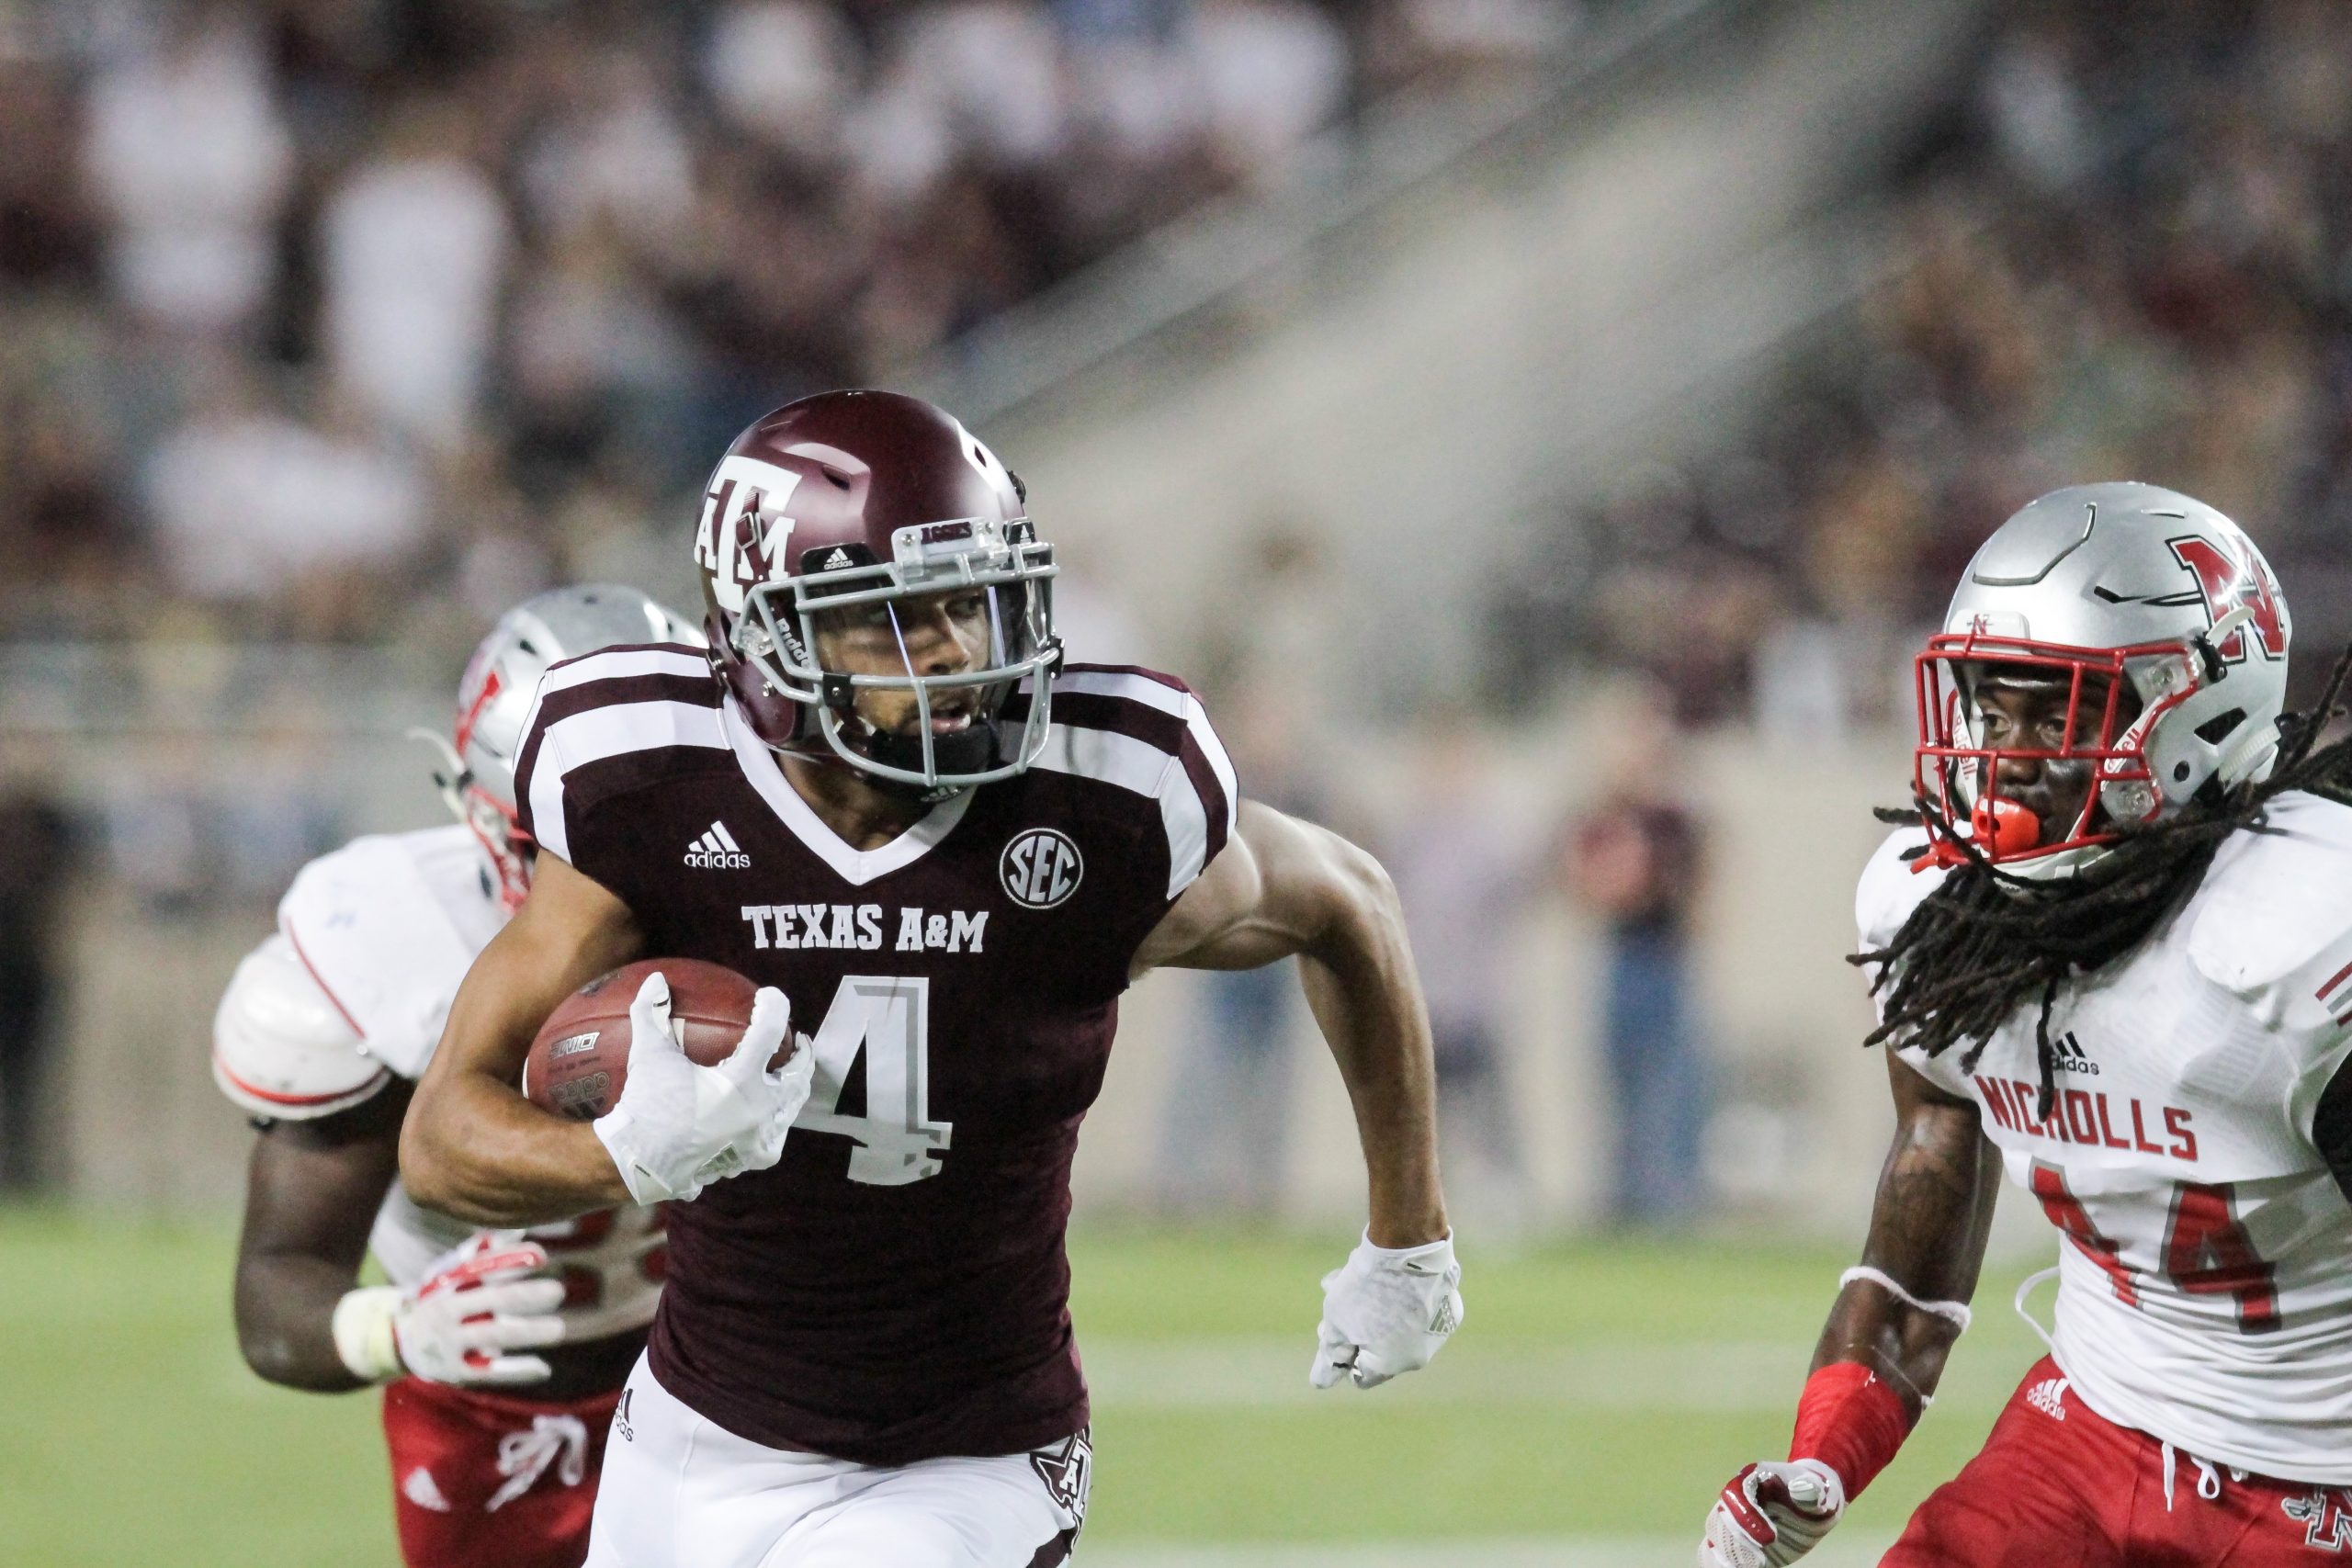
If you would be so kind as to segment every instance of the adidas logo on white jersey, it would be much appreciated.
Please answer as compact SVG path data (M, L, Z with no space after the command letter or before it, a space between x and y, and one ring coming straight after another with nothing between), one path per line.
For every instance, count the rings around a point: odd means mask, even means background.
M709 829L690 846L684 855L684 863L689 867L707 869L748 869L751 864L750 856L742 852L722 823L715 821Z
M2053 1043L2056 1065L2060 1070L2091 1076L2099 1076L2100 1066L2089 1059L2085 1049L2071 1031L2060 1036Z
M2027 1392L2027 1403L2053 1419L2062 1421L2065 1419L2064 1397L2070 1384L2065 1377L2044 1379Z

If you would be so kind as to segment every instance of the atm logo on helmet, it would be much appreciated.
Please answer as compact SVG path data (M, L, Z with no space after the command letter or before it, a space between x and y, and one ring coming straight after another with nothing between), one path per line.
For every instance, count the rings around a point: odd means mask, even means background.
M2240 662L2246 657L2247 632L2254 632L2267 661L2285 659L2288 649L2287 624L2276 587L2264 563L2249 549L2232 551L2199 535L2167 541L2176 559L2195 576L2208 610L2210 626L2242 605L2253 614L2251 624L2233 631L2215 650L2225 662Z
M721 609L737 615L744 611L746 589L778 580L795 520L783 513L801 478L797 472L749 457L731 455L722 459L703 498L704 507L695 539L695 559L708 574Z

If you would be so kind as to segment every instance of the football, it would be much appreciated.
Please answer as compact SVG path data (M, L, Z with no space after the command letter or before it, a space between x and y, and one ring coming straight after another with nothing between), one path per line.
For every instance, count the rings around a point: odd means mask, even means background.
M690 1059L706 1066L720 1061L733 1049L748 1025L757 987L752 980L722 964L685 958L660 958L637 961L596 978L560 1003L538 1031L526 1058L521 1090L537 1106L573 1120L594 1120L609 1111L623 1089L631 1042L630 1006L646 977L658 969L671 987L671 1023Z

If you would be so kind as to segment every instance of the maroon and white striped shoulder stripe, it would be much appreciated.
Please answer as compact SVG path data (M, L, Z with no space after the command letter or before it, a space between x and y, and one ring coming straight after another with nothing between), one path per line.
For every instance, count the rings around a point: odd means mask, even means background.
M1075 664L1055 676L1052 690L1052 725L1036 768L1102 782L1152 799L1159 807L1170 850L1169 898L1181 894L1223 848L1233 829L1239 795L1231 762L1197 695L1174 676L1138 668ZM1017 695L1005 716L1015 721L1027 711L1027 695Z
M641 702L674 702L716 709L720 704L722 688L710 669L707 654L680 644L608 646L554 664L541 676L525 728L526 737L541 725L555 723L590 708Z
M725 695L703 652L681 644L608 647L554 665L540 678L515 767L517 803L526 829L543 848L569 861L569 825L565 817L566 781L581 770L616 758L680 747L725 750L729 744L720 717Z

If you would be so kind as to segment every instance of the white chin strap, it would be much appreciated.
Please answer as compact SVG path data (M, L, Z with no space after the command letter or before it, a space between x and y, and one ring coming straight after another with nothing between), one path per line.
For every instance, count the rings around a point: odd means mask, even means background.
M468 819L461 792L468 773L461 758L447 737L436 731L420 727L413 727L403 731L403 738L425 743L436 750L447 770L436 769L433 778L446 803L462 822Z

